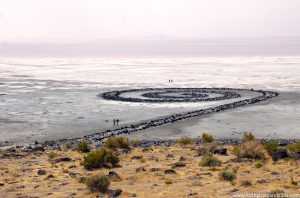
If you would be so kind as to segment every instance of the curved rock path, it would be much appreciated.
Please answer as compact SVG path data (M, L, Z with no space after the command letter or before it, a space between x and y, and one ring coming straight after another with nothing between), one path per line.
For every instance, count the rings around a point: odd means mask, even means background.
M150 88L146 89L135 89L118 91L108 92L98 95L108 100L115 100L127 102L188 102L211 101L215 101L235 98L239 98L241 96L236 91L247 91L260 93L259 96L248 99L245 99L220 105L214 107L206 108L188 112L174 114L152 119L147 121L142 121L137 123L131 124L115 129L102 131L94 134L76 138L68 139L63 139L52 141L46 141L42 143L36 143L36 145L31 145L28 147L32 149L41 147L44 148L54 148L59 146L66 142L72 142L74 143L83 139L86 139L90 142L100 142L109 137L124 134L129 134L137 131L155 127L199 116L205 115L252 104L258 103L265 100L279 96L277 92L261 90L245 89L217 88ZM125 97L121 94L128 93L136 93L138 92L142 93L137 97ZM156 144L153 142L145 141L145 145ZM235 142L237 141L228 139L228 143Z

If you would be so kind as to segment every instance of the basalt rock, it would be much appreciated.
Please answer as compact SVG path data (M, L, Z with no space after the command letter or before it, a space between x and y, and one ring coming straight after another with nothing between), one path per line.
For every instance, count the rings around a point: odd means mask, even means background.
M186 161L186 158L183 156L182 155L179 159L179 161Z
M172 154L167 154L166 158L168 159L169 158L174 158L176 157Z
M134 156L130 159L134 160L138 160L142 158L142 156Z
M109 179L114 182L118 182L122 180L120 176L114 171L109 171L108 176Z
M156 172L160 171L160 168L150 168L149 171L152 172Z
M59 157L61 158L50 159L49 161L53 163L66 162L73 160L69 157Z
M287 150L283 148L279 148L273 152L272 157L273 161L277 161L281 159L287 158L288 156Z
M145 172L147 170L145 168L141 166L142 167L138 167L136 170L137 173L141 172Z
M227 155L227 149L222 147L212 147L209 149L210 153L215 154L223 155Z
M179 167L185 167L186 165L186 164L180 161L175 163L171 166L174 168Z
M43 175L47 174L47 171L42 169L41 169L37 171L38 176L39 175Z
M121 195L122 191L121 189L117 189L115 190L111 190L109 193L109 198L115 198Z
M176 171L172 169L168 169L163 172L166 174L176 174Z

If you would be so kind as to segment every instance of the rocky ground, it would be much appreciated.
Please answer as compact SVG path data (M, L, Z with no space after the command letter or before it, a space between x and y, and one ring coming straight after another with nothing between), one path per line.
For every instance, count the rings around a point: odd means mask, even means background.
M222 161L221 166L207 167L199 165L203 157L199 153L199 148L204 144L191 144L185 145L173 144L169 146L159 145L148 147L136 147L129 150L117 150L120 160L119 166L114 168L103 168L90 171L86 170L80 163L86 154L73 150L59 149L53 150L39 151L11 156L2 156L0 160L0 197L88 197L115 197L120 193L119 197L231 197L236 194L251 193L268 193L273 190L281 190L287 193L296 193L300 191L300 173L299 160L287 158L274 162L269 155L266 160L237 159L233 152L233 146L229 145L221 146L223 150L218 150L214 156ZM97 173L102 173L109 176L111 183L108 193L102 194L98 192L93 193L89 191L87 187L84 183L84 178L88 177ZM219 175L222 170L228 168L236 170L236 178L232 181L225 181L221 179Z

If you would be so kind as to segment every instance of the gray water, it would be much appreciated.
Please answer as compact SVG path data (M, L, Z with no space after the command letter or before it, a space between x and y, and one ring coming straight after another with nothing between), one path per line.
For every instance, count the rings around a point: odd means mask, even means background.
M258 137L287 138L300 138L300 102L299 98L300 90L300 57L294 56L260 57L241 57L156 58L128 58L124 59L108 58L0 58L0 141L25 142L79 136L92 133L112 127L112 120L117 117L121 120L120 124L125 124L153 118L174 113L192 110L219 104L220 103L196 103L152 104L109 101L104 100L96 95L108 91L123 89L157 87L219 87L248 88L272 90L280 92L282 97L261 105L250 106L212 115L177 125L158 128L152 131L139 132L135 135L145 138L154 138L175 137L185 134L192 136L199 136L201 131L207 131L218 137L239 137L243 131L253 131ZM173 79L174 83L169 83L168 79Z

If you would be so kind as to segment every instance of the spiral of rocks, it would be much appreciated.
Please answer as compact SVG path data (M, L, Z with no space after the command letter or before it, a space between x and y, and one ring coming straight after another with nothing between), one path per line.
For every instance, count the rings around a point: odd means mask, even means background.
M216 101L229 99L236 98L240 97L240 94L236 93L233 89L225 88L148 88L144 89L133 89L117 91L108 92L98 95L107 100L113 100L127 102L133 102L156 103L160 103L181 102L193 102L212 101ZM140 95L137 97L129 97L123 96L127 94L135 94Z
M47 141L26 147L20 146L19 149L21 148L31 150L35 150L41 148L56 148L67 142L75 143L83 139L87 139L90 143L97 142L101 144L105 138L125 134L129 134L133 132L156 127L175 122L199 116L206 115L231 109L261 102L278 96L279 93L272 91L245 89L217 88L167 88L163 89L159 88L149 88L147 89L135 89L109 92L99 95L105 99L130 102L190 102L201 101L214 101L241 97L235 90L242 91L247 91L260 93L259 96L251 98L228 103L213 107L196 110L188 112L175 114L157 118L147 121L142 121L138 123L126 125L116 129L110 130L110 129L82 137L67 139L63 139L52 141ZM165 140L153 141L140 141L145 145L168 144L172 143L172 140ZM134 92L135 93L140 92L143 98L122 97L122 93L130 93ZM224 139L223 143L232 144L236 144L239 140L229 139ZM281 140L278 142L287 143L294 142L294 140ZM209 97L210 94L214 94L215 97Z

